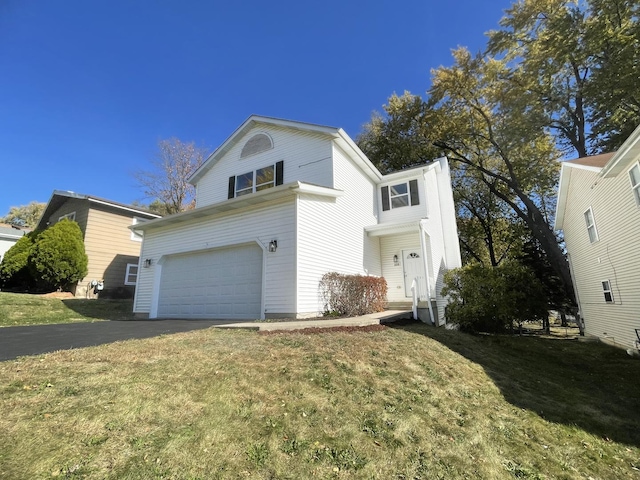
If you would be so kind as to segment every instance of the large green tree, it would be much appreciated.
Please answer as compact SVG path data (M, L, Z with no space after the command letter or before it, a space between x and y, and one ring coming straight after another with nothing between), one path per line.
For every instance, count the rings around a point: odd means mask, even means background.
M521 0L514 3L500 22L501 28L489 33L488 53L506 59L509 67L504 76L514 91L526 98L529 105L539 105L543 110L542 124L551 130L566 154L574 153L581 157L601 151L611 151L616 149L640 121L640 96L637 89L640 70L640 46L639 5L637 0Z

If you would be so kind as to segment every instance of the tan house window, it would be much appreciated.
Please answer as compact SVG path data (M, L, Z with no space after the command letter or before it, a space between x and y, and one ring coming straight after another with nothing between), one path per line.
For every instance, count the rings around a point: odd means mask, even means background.
M637 205L640 206L640 165L636 163L629 172L632 188L634 194L635 200Z
M76 213L75 211L70 213L60 216L58 220L59 221L60 221L66 218L67 219L74 221L76 220Z
M586 211L584 213L586 223L590 241L592 243L598 241L598 236L592 209L591 207Z
M137 281L138 269L138 264L127 264L124 283L126 285L136 285Z

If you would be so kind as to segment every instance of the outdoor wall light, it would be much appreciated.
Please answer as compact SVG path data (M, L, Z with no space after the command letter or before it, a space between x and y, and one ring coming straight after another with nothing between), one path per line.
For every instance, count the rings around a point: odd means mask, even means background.
M394 266L399 266L399 260L398 255L394 255L393 258L393 262Z
M147 268L151 266L153 262L154 261L150 258L148 258L144 260L144 267Z
M268 251L271 252L271 253L276 252L278 244L276 239L269 241Z

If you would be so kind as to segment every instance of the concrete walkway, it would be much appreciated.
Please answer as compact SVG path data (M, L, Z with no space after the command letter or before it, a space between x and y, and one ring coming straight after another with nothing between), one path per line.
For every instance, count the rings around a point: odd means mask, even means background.
M373 325L392 322L397 320L411 317L411 312L402 310L389 310L382 312L354 317L330 319L305 320L303 319L278 322L276 321L269 321L234 323L215 326L222 328L245 328L255 329L259 331L271 331L298 330L310 328L328 328L349 326L353 327Z

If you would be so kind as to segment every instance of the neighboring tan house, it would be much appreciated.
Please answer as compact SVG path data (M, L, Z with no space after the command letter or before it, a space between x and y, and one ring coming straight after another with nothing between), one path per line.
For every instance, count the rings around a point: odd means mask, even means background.
M92 196L66 191L55 190L44 211L37 228L44 229L65 218L77 222L83 234L86 253L88 257L88 275L77 284L74 293L76 297L93 298L99 295L104 298L133 298L139 267L139 256L142 237L140 232L130 230L129 227L148 220L159 218L158 215L129 206Z
M584 320L586 333L625 347L633 347L636 339L635 329L640 329L640 256L638 252L640 241L640 127L638 127L617 152L562 162L555 227L563 232L580 312Z
M449 168L446 157L420 167L383 176L342 129L260 116L251 116L212 154L189 180L197 189L196 209L150 221L140 226L144 234L134 312L152 318L250 318L309 317L322 313L323 306L319 296L319 281L326 272L381 276L388 282L388 301L411 305L414 280L421 302L421 319L443 324L446 301L441 294L444 271L461 265Z
M0 262L4 257L5 253L19 240L22 236L31 231L30 229L23 229L23 228L7 224L0 224Z

